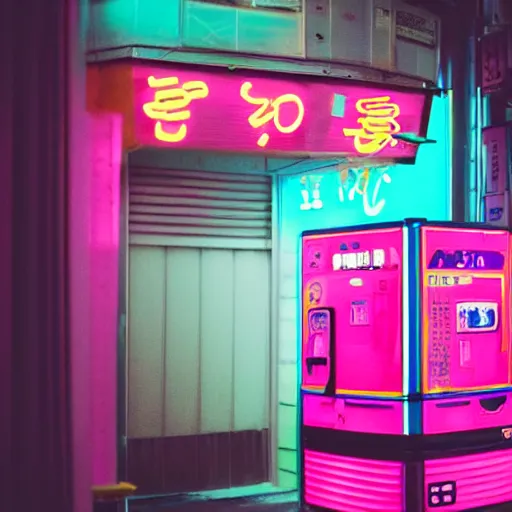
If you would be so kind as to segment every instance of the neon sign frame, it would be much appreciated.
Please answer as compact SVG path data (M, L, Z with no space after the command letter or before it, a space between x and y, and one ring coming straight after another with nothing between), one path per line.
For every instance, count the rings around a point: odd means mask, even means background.
M398 134L409 133L425 137L433 94L425 90L398 89L391 90L376 86L370 87L352 82L313 78L292 79L276 74L264 76L250 71L229 73L223 70L181 66L165 67L137 65L131 67L134 105L133 128L137 145L142 146L252 153L292 153L298 155L343 155L354 158L387 161L414 161L419 146L393 137Z

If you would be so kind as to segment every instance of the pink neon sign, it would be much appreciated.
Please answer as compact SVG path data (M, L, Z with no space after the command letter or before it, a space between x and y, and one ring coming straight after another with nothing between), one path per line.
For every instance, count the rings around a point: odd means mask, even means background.
M139 145L225 151L256 152L263 151L302 154L341 154L357 157L388 159L415 158L417 145L396 139L396 135L404 133L425 136L431 100L431 93L420 91L390 90L366 87L335 80L320 80L302 77L292 80L259 75L249 72L240 73L214 69L206 72L200 68L172 68L137 66L133 68L135 103L135 135Z

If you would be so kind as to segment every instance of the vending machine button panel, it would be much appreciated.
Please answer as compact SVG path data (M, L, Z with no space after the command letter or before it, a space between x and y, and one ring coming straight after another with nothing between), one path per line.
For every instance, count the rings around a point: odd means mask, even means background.
M442 507L456 504L456 481L447 481L445 482L441 482L429 484L428 489L428 503L430 507Z

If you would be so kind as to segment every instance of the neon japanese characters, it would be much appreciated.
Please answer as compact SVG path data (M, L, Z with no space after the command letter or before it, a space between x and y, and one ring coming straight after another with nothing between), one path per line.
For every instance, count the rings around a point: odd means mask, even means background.
M395 147L399 142L392 136L401 133L401 126L398 121L400 114L400 107L396 103L392 103L390 95L381 97L362 99L356 102L355 108L362 116L357 121L362 127L358 129L350 129L346 128L343 130L344 134L350 137L354 137L354 145L359 154L376 154L388 145Z
M180 86L178 78L172 77L158 79L152 76L147 78L149 87L156 89L153 101L143 104L144 113L151 119L155 120L155 136L159 141L173 143L183 141L187 134L187 125L183 122L191 118L191 112L189 107L192 100L202 99L207 97L209 92L207 85L201 81L189 81ZM170 125L177 124L178 126L174 132L169 132L164 129L164 123Z
M279 75L263 77L251 72L233 73L212 69L207 70L176 67L170 69L136 65L133 69L134 80L135 138L140 145L223 151L252 151L293 152L299 154L342 154L359 157L368 157L387 162L415 157L418 146L395 137L400 134L426 135L426 114L431 104L431 92L414 90L391 90L380 87L364 87L360 85L307 78L296 81L286 79Z

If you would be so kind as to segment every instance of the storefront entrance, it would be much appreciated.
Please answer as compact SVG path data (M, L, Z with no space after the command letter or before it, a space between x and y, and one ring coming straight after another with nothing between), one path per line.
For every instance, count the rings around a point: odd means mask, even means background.
M91 70L90 101L96 108L123 113L123 147L129 153L127 275L127 479L137 485L140 494L156 494L241 486L270 480L281 487L294 488L298 485L298 326L297 239L303 228L346 225L392 213L388 205L411 200L411 208L394 210L393 220L404 212L421 212L420 199L432 203L429 180L418 196L415 189L419 174L413 166L388 173L384 169L399 162L413 164L421 142L425 143L434 90L393 87L320 77L297 77L242 69L227 73L223 67L202 67L150 62L100 64ZM134 157L158 151L159 159ZM342 181L329 186L328 172ZM354 215L361 202L364 216ZM438 154L427 162L441 162Z
M241 486L269 481L270 251L270 179L263 177L144 168L130 170L128 360L128 479L137 482L141 493L169 493Z

